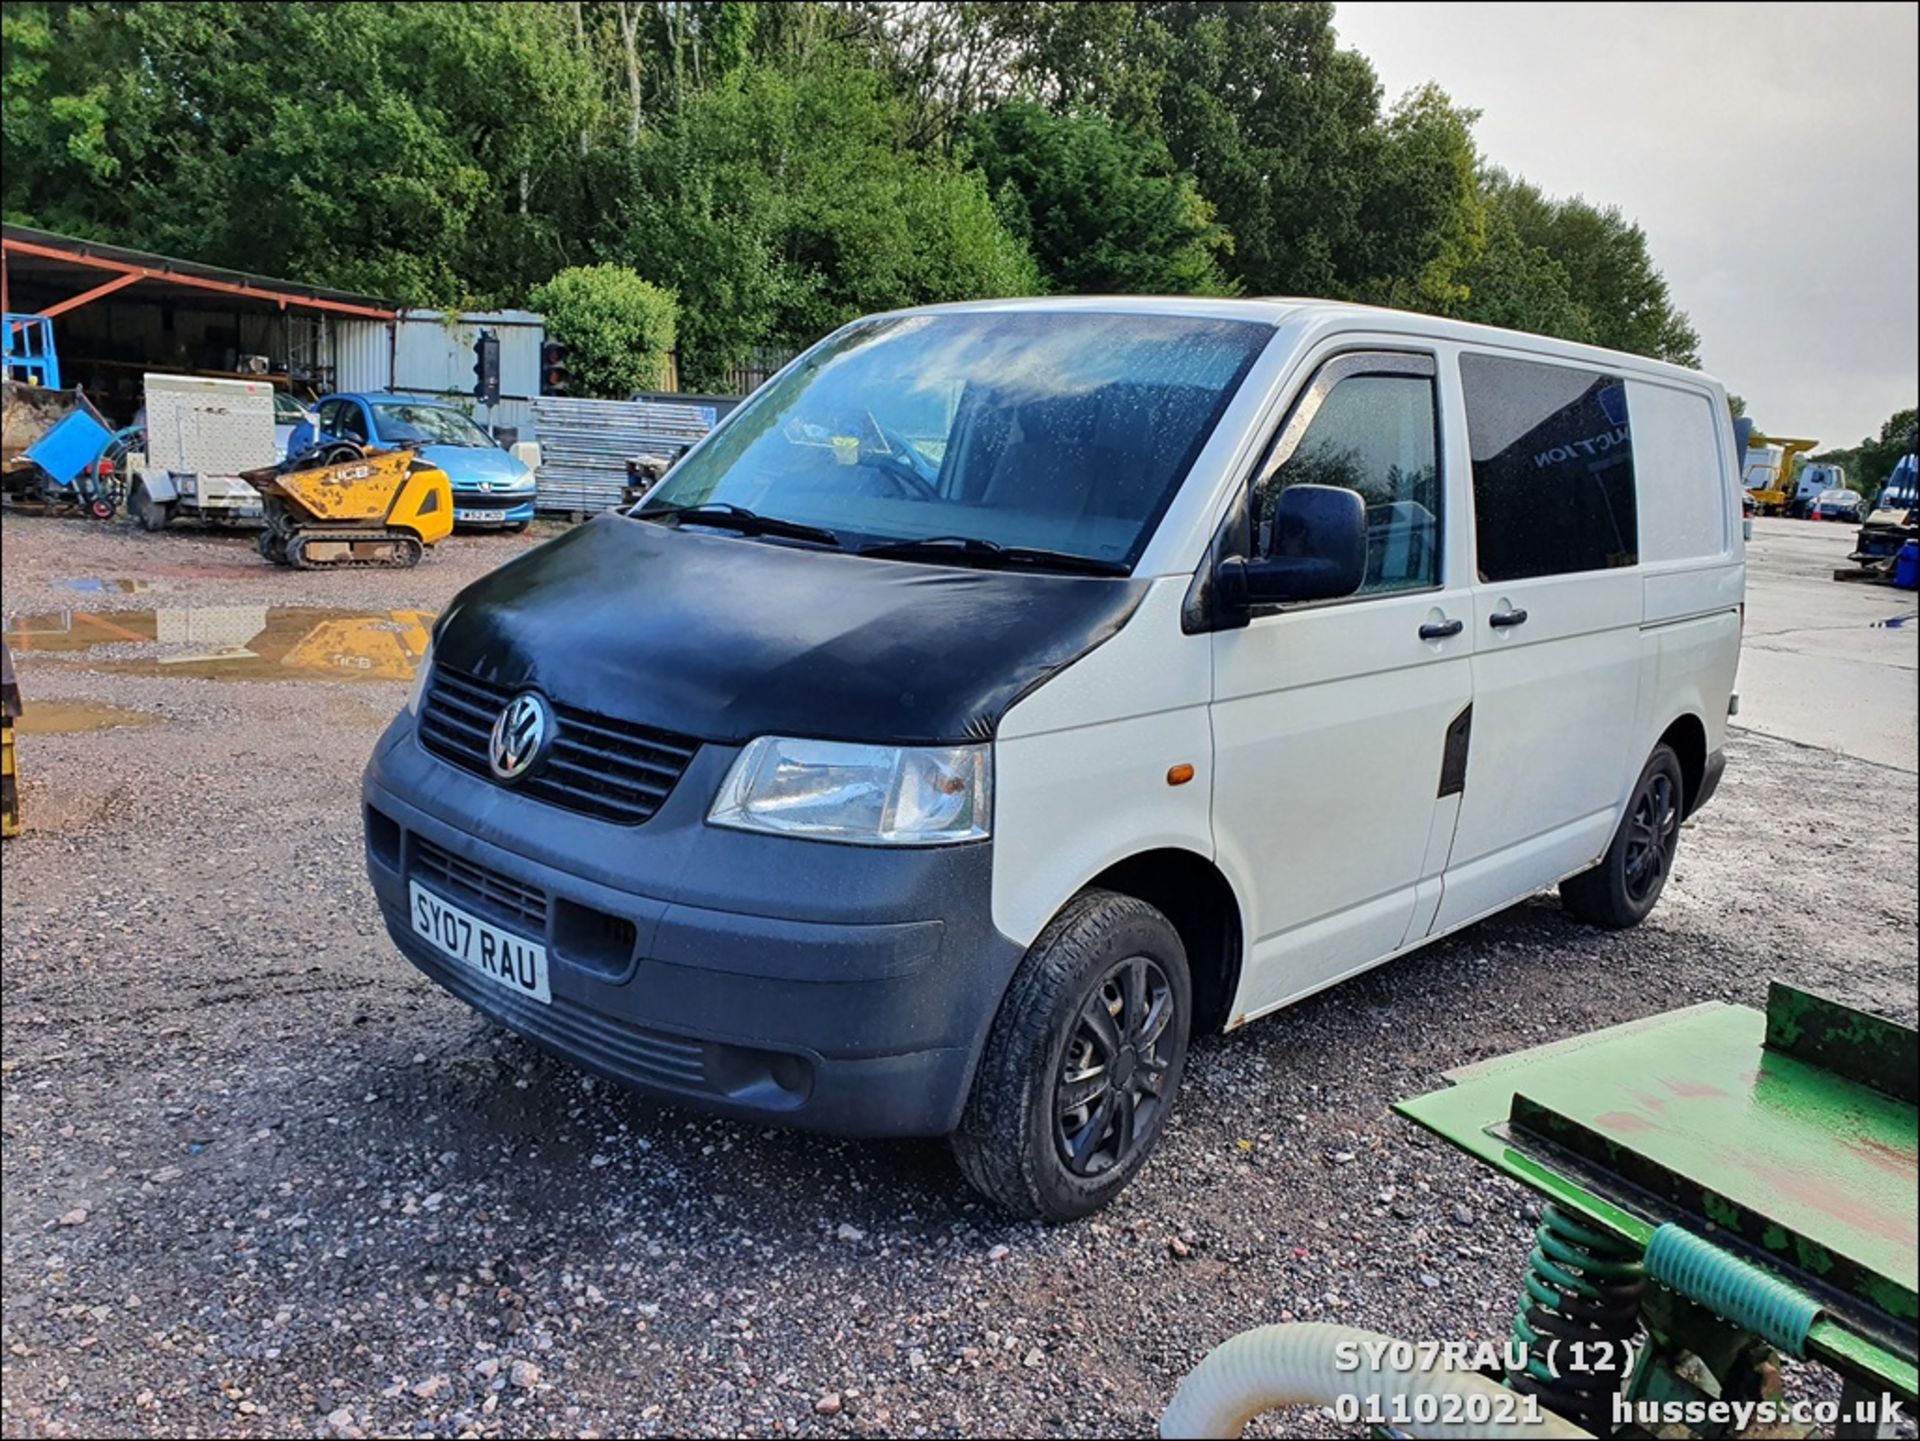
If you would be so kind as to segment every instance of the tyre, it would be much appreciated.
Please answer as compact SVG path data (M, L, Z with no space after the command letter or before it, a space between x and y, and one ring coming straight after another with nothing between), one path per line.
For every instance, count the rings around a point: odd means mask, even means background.
M1172 925L1158 910L1132 897L1095 889L1077 896L1048 924L1021 962L997 1013L952 1147L961 1171L976 1188L1009 1212L1054 1223L1076 1219L1105 1206L1139 1171L1159 1138L1181 1079L1191 1019L1191 986L1185 949Z
M1678 844L1684 794L1681 767L1674 751L1664 744L1657 746L1636 783L1619 828L1605 856L1593 867L1560 883L1563 906L1578 919L1609 929L1624 929L1638 924L1653 909L1671 872Z
M172 517L172 504L168 502L157 502L151 498L144 480L136 477L128 491L128 510L146 532L155 532L165 529Z

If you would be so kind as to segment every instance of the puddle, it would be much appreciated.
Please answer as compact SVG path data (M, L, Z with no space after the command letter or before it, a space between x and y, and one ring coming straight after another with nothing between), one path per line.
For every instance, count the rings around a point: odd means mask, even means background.
M240 605L197 607L174 606L97 612L73 609L12 617L3 636L17 658L38 653L74 656L89 670L148 675L182 675L221 680L409 680L425 650L435 612L404 610L366 613L330 608Z
M1903 629L1913 617L1903 613L1881 620L1872 622L1870 628Z
M151 580L115 577L82 577L66 579L58 582L63 588L92 593L130 593L163 592L172 589L166 583Z
M75 701L29 701L13 724L17 732L26 735L64 734L156 724L161 718L151 713L91 702Z

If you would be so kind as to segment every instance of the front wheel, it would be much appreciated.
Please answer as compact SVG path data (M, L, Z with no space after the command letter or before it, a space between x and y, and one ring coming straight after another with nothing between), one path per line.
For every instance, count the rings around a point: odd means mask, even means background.
M994 1022L953 1147L960 1168L975 1187L1011 1213L1058 1223L1084 1216L1106 1205L1140 1171L1162 1131L1182 1074L1191 1018L1191 988L1185 948L1165 915L1136 898L1096 889L1076 896L1042 932L1019 965Z
M1595 866L1560 883L1560 892L1564 907L1578 919L1610 929L1624 929L1638 924L1654 907L1672 870L1678 844L1684 797L1682 772L1676 753L1664 743L1655 748L1634 788L1625 815L1607 852Z

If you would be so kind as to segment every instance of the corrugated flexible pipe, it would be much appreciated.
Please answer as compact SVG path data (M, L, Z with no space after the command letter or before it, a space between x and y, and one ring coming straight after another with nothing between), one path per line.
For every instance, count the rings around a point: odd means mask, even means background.
M1590 1433L1547 1411L1535 1423L1524 1420L1526 1400L1479 1373L1454 1369L1402 1370L1369 1362L1366 1345L1391 1346L1394 1339L1365 1329L1315 1323L1259 1327L1233 1337L1211 1351L1181 1384L1159 1423L1162 1438L1237 1438L1255 1416L1286 1406L1332 1407L1342 1396L1404 1398L1408 1418L1421 1414L1418 1397L1485 1398L1484 1407L1469 1400L1456 1419L1447 1421L1444 1401L1432 1422L1400 1421L1390 1409L1387 1416L1394 1432L1420 1438L1486 1438L1490 1441L1532 1441L1536 1438L1590 1438ZM1350 1342L1359 1365L1354 1369L1339 1369L1339 1343ZM1501 1420L1505 1407L1522 1406L1512 1419Z

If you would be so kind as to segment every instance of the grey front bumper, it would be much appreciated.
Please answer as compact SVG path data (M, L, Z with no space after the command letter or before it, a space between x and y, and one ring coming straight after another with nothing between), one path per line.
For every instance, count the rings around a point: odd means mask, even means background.
M725 1114L860 1136L943 1135L957 1127L975 1064L1021 948L991 925L991 844L915 849L844 846L743 833L705 825L705 808L736 751L704 746L659 812L639 827L600 822L533 800L435 759L415 741L412 716L402 715L380 742L364 776L368 873L395 945L422 971L469 1004L559 1055L646 1092ZM548 946L552 1004L526 1000L442 955L410 929L408 876L459 905ZM520 896L518 913L499 904L500 895Z

